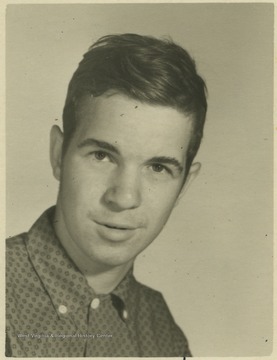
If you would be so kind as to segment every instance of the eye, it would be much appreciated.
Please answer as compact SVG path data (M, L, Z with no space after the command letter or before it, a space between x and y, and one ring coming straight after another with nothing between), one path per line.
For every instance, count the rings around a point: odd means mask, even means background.
M154 172L160 173L165 172L170 173L170 170L163 165L159 164L152 164L151 167Z
M156 172L162 172L164 170L164 166L163 166L159 164L154 164L152 165L151 166L153 171Z
M109 161L109 157L108 154L102 151L93 151L95 152L91 153L95 158L96 160L101 161Z

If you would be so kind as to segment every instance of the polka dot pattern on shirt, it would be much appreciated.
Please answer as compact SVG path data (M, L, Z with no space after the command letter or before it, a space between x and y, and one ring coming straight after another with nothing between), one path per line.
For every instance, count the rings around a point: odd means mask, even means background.
M112 293L107 295L95 294L88 284L85 278L68 257L56 236L52 224L54 207L43 214L28 232L7 240L6 277L7 356L24 357L52 357L143 356L190 356L186 339L175 323L165 303L161 294L138 283L133 276L131 270Z

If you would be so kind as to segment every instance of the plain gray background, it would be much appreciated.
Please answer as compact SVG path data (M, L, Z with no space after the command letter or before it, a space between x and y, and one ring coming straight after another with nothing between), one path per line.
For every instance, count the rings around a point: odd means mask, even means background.
M7 184L6 231L8 237L27 230L44 210L55 203L58 184L52 177L48 155L49 130L53 124L61 125L61 116L68 83L82 55L98 37L111 33L131 32L157 36L170 36L189 51L196 60L199 71L207 82L209 93L209 108L204 139L196 160L202 163L201 173L172 215L165 230L137 260L134 272L139 280L163 292L175 319L189 339L191 350L195 356L256 356L269 355L272 348L272 247L273 207L272 130L273 106L273 4L128 4L52 5L9 5L7 9L7 79L6 120Z

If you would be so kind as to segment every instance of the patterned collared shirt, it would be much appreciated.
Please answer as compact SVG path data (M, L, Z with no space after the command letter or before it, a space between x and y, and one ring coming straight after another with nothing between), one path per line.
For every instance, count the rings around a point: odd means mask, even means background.
M55 234L52 224L54 208L50 208L42 215L28 232L7 240L6 275L6 356L21 357L114 357L187 356L191 356L185 336L175 323L163 298L160 293L137 282L133 275L131 270L112 293L105 295L96 294L88 284L84 276L67 255Z

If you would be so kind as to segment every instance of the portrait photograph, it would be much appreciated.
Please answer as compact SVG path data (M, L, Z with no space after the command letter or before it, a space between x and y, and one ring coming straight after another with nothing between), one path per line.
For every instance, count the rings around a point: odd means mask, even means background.
M274 19L274 2L256 2L112 2L73 3L7 3L5 10L5 138L6 167L4 271L6 275L3 328L5 351L1 356L25 358L132 357L271 358L274 350L273 279L273 217Z

